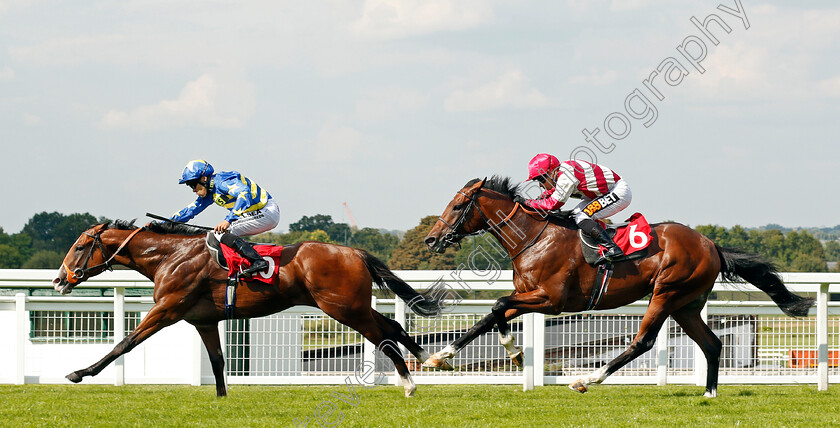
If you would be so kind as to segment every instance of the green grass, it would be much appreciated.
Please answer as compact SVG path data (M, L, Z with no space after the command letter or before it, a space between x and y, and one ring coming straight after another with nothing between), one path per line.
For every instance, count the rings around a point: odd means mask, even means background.
M542 387L523 393L520 386L454 386L418 385L417 397L404 399L401 387L381 386L365 389L356 386L357 399L356 406L343 401L335 395L351 396L347 386L230 386L228 398L216 399L214 387L132 385L120 387L83 385L0 385L0 420L4 426L121 427L133 426L152 427L258 427L295 426L294 420L309 418L308 427L319 427L316 412L320 404L326 426L350 427L391 426L422 427L504 426L685 427L692 426L811 427L840 425L840 385L832 385L827 392L818 392L815 385L779 386L757 385L722 385L716 399L702 398L703 388L695 386L648 386L600 385L585 394L574 393L564 386ZM326 412L332 405L335 409L329 416Z

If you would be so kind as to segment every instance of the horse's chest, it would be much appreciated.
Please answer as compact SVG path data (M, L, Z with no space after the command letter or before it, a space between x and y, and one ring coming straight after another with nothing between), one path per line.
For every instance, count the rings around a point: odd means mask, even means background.
M538 282L530 275L519 275L514 278L513 284L515 289L517 293L524 293L528 292L533 291L539 288Z

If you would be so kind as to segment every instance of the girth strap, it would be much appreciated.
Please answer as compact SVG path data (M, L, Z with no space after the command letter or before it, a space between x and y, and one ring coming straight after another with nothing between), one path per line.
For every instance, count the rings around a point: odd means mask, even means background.
M612 264L606 261L606 263L599 265L596 272L594 287L588 306L585 310L589 310L597 308L603 295L607 292L609 282L613 271Z
M239 274L235 272L233 276L228 277L228 282L226 287L225 298L225 315L226 319L233 319L235 310L236 296L236 292L237 286L239 282Z

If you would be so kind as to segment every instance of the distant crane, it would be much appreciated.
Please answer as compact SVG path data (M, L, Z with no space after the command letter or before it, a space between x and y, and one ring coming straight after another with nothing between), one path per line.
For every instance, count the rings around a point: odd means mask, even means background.
M351 224L354 229L358 229L358 225L353 216L351 212L347 203L343 202L342 204L344 207L349 217Z

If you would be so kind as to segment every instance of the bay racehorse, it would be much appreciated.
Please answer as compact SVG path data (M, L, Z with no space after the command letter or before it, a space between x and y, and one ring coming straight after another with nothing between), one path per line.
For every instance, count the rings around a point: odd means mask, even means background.
M523 314L533 312L555 315L565 312L581 312L587 310L595 287L596 268L584 261L576 224L570 218L558 218L527 209L518 203L517 186L506 177L493 176L490 180L471 180L456 194L425 239L425 243L434 251L440 252L469 235L488 230L506 250L512 259L514 293L497 300L491 312L461 337L425 361L423 366L449 369L447 360L476 338L497 326L502 343L515 363L521 366L522 352L514 343L507 321ZM650 300L639 330L629 347L617 357L591 374L569 385L575 391L586 392L590 384L600 383L613 373L653 347L658 332L670 315L701 348L707 360L706 396L715 397L717 388L719 363L722 344L700 315L719 273L727 281L745 280L767 294L788 316L806 316L814 300L795 295L785 287L772 265L756 255L723 248L689 227L676 223L651 224L652 238L646 258L615 263L610 285L595 309L604 310L624 306L650 294Z
M89 367L69 374L67 378L73 382L80 382L84 376L94 376L119 356L126 353L158 331L181 320L185 320L196 328L208 352L216 383L217 396L225 396L224 361L217 324L225 318L225 297L228 273L211 260L211 254L205 247L204 231L187 225L168 223L155 223L139 228L127 222L118 221L93 226L81 234L67 254L53 284L56 290L65 295L83 281L117 264L136 270L154 282L154 305L136 328L99 361ZM396 343L402 344L422 362L429 356L405 331L400 325L371 308L372 284L392 291L408 303L414 312L426 316L436 315L440 310L439 301L419 294L391 272L384 263L362 250L321 242L306 242L284 247L279 262L279 273L271 285L256 281L240 282L237 288L235 318L249 318L269 315L297 305L316 306L337 321L358 331L392 360L402 380L406 396L413 395L416 387Z

